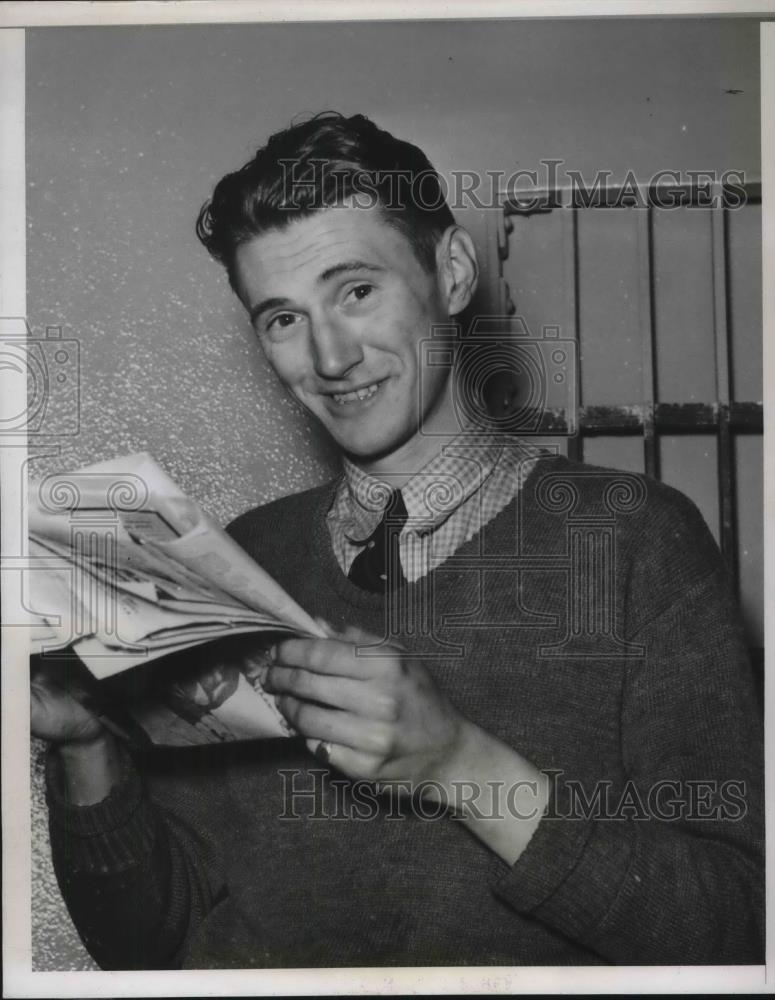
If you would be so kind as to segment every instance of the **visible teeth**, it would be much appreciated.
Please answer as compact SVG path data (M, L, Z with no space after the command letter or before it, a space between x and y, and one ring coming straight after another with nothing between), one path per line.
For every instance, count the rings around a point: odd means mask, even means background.
M378 384L375 383L367 387L343 394L335 394L333 397L339 405L344 405L357 399L364 400L374 395L378 389Z

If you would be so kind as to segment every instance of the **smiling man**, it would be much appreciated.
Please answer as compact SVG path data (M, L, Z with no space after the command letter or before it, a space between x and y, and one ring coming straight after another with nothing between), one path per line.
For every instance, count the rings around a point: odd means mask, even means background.
M476 279L475 253L468 233L452 225L442 236L438 251L442 272L420 268L407 235L388 225L379 211L355 207L352 200L240 245L233 256L235 289L248 310L266 357L284 385L326 428L343 451L368 473L420 468L438 446L437 434L454 435L459 429L453 405L449 367L437 366L428 371L421 400L419 342L469 303Z
M52 845L60 885L84 940L103 967L213 967L760 962L763 896L760 730L740 626L718 551L696 508L680 494L644 477L580 466L461 412L456 327L477 286L476 249L441 197L439 181L421 150L380 130L366 118L329 113L275 135L242 170L223 178L200 215L197 233L226 270L269 364L293 397L325 427L342 452L343 472L333 483L246 512L229 527L232 534L301 604L327 624L328 639L288 638L275 646L265 685L299 737L224 748L212 755L147 755L135 761L63 692L37 690L32 730L55 743L48 774Z

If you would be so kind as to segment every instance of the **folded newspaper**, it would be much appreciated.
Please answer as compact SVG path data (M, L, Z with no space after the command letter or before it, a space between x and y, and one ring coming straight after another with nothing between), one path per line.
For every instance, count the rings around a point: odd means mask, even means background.
M268 665L268 647L282 634L325 636L325 631L192 500L185 495L147 453L141 453L86 467L75 473L51 475L31 485L29 509L29 605L32 622L32 654L64 663L74 653L95 680L79 688L109 728L132 740L163 745L187 745L292 735L291 730L261 683Z

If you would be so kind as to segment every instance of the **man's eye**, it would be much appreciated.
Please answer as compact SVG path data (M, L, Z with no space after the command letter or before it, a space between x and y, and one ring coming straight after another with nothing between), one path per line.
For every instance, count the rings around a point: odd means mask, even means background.
M287 313L281 313L272 318L268 325L267 329L277 328L284 329L291 326L296 320L295 314Z
M365 283L356 286L352 289L350 294L354 296L359 301L365 299L373 290L373 286L369 284Z

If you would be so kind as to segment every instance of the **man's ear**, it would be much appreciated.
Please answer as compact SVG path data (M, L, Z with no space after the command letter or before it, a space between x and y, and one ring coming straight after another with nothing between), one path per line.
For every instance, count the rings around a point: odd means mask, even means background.
M440 288L450 316L456 315L463 311L470 302L477 286L479 271L475 246L469 232L460 226L454 224L446 230L438 244L436 257Z

